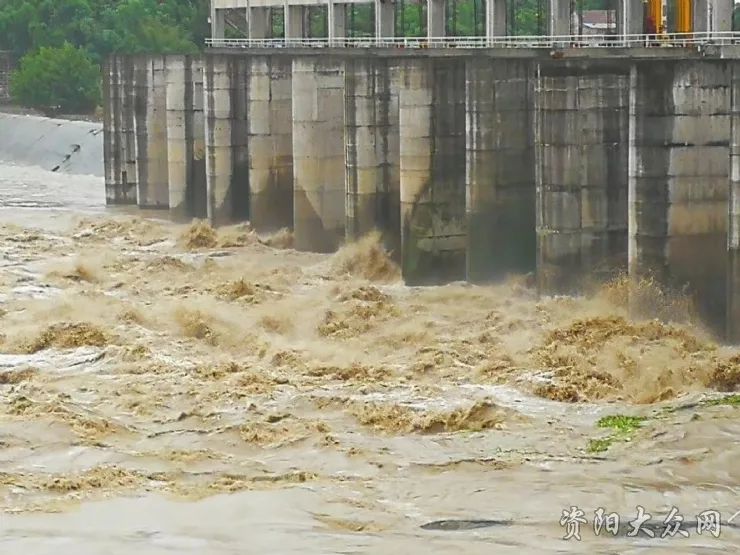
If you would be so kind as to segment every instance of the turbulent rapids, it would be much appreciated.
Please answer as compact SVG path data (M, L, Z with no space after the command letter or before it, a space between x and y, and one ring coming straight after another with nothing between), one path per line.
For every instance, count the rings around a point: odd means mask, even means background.
M436 552L489 553L504 545L540 552L559 549L590 552L609 538L584 537L582 544L562 544L561 509L579 504L590 517L598 506L627 515L639 504L662 516L676 505L690 520L709 507L730 515L740 509L736 394L740 380L740 350L715 344L692 320L690 306L649 284L615 280L591 298L540 298L523 277L485 288L461 284L427 288L408 288L375 234L328 256L296 252L288 230L262 237L245 225L215 230L202 221L184 227L157 219L107 213L90 201L74 178L2 167L3 199L13 199L0 210L0 394L0 503L12 531L6 540L12 552L40 550L62 535L106 551L115 546L158 554L161 544L137 544L139 537L162 537L182 552L233 553L248 532L255 545L284 545L284 552L432 550ZM738 545L738 532L728 526L719 538L700 536L668 545L673 552ZM503 523L493 527L466 527L451 536L424 523L449 520ZM627 295L644 298L641 317L629 317L624 301ZM629 414L635 426L611 429L603 417ZM88 538L84 522L95 527L100 518L100 533ZM612 548L623 550L629 538L620 537Z

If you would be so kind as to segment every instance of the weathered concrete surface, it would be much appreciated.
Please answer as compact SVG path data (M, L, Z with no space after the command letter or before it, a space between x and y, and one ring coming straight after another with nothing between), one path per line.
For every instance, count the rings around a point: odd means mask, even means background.
M730 65L731 77L731 85L730 92L731 98L730 145L729 149L730 159L730 180L729 187L728 240L727 245L728 251L726 293L727 304L726 325L726 339L733 343L740 343L740 64L735 62Z
M628 154L628 66L621 64L572 63L544 63L539 66L534 100L536 116L535 135L537 198L537 274L540 291L550 293L577 293L593 282L602 281L627 268L627 176Z
M338 248L345 236L345 172L344 117L344 65L342 61L321 56L306 56L293 59L292 74L293 156L295 245L298 250L321 252L331 252Z
M466 242L465 193L465 66L454 59L436 59L404 60L400 63L399 96L400 172L402 269L404 280L409 284L436 284L465 279Z
M16 164L38 166L48 170L74 174L104 176L103 151L103 124L95 123L0 113L0 161L9 162Z
M629 226L629 269L632 276L652 275L666 285L694 292L700 314L719 331L725 326L725 273L726 265L731 115L731 71L727 61L706 61L701 63L675 62L657 64L637 63L632 68L630 87Z
M388 60L380 59L347 60L345 70L345 98L346 190L346 236L348 240L355 239L375 229L381 231L386 247L400 258L400 207L398 86L394 81Z
M534 271L536 264L535 197L534 162L532 144L532 65L525 61L482 59L470 60L466 70L466 164L468 240L467 245L467 279L472 282L483 282L502 278L511 273L524 273Z
M620 36L640 34L644 33L644 6L642 0L621 0L618 5L617 14L617 32Z
M167 81L166 88L169 201L170 217L177 222L195 218L205 218L207 214L207 189L205 163L205 131L203 111L203 67L201 59L188 56L168 56L166 60Z
M136 182L137 174L135 167L135 136L133 132L133 111L132 107L133 91L133 76L132 65L129 59L111 56L103 66L103 121L104 133L103 154L107 204L135 204L137 200Z
M137 56L132 59L134 66L134 125L136 141L137 200L139 207L156 208L168 208L169 198L168 155L166 97L166 56Z
M693 30L696 32L726 32L732 30L732 16L734 3L733 0L694 0L692 8Z
M207 212L209 220L214 226L247 219L249 215L249 165L247 103L248 58L222 55L206 57L204 68L204 95L207 190Z
M292 131L292 61L286 58L278 58L267 55L251 57L249 61L247 104L248 115L249 191L249 216L251 224L259 231L272 231L286 227L293 228L293 154Z

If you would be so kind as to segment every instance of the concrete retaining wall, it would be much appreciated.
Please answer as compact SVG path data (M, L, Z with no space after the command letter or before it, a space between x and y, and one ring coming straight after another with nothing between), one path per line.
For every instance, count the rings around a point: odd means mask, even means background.
M14 164L38 166L47 170L73 174L90 175L104 177L103 150L103 124L31 116L0 113L0 161L9 162Z

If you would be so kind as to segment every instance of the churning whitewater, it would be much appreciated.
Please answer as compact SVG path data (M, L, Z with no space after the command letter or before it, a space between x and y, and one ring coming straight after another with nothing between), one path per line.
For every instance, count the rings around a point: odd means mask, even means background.
M740 454L736 391L740 382L740 350L715 344L692 319L691 307L681 298L665 294L651 283L610 282L591 298L539 298L526 275L486 288L461 283L421 289L404 286L398 268L373 234L330 255L296 252L288 230L260 237L247 224L214 230L204 222L175 226L160 212L137 217L106 209L99 178L61 175L36 169L0 165L0 485L3 526L0 549L8 553L74 552L79 553L362 553L367 552L496 553L514 549L528 553L637 553L654 546L671 553L732 549L740 543L740 532L727 519L739 510ZM591 524L597 508L620 515L624 532L640 506L650 515L657 536L595 533ZM684 516L689 538L660 537L664 520L674 507ZM579 541L568 541L563 511L575 506L586 514ZM697 514L719 510L723 526L719 537L697 533ZM630 318L625 309L629 293L643 312Z

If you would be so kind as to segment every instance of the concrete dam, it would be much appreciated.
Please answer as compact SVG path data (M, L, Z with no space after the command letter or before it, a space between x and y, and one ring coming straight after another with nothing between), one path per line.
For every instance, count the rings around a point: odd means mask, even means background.
M464 279L479 284L512 274L534 272L540 292L572 294L619 273L653 277L663 284L694 294L700 313L718 335L738 342L740 332L740 46L702 45L686 48L439 49L367 48L256 48L213 50L201 56L113 56L104 68L105 183L108 203L168 209L173 219L207 218L214 226L248 220L259 231L293 228L297 250L327 252L376 228L399 262L407 285L429 285Z

